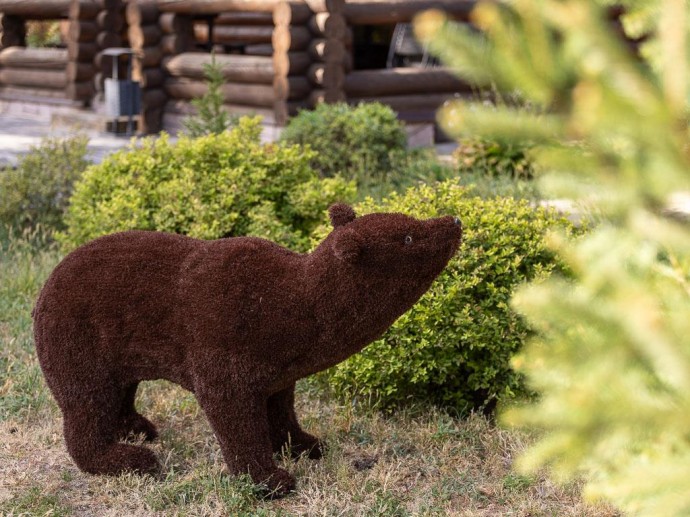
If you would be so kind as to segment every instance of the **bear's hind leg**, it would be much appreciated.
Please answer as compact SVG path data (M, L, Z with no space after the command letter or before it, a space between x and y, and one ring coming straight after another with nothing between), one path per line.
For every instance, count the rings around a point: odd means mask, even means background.
M283 447L289 446L293 457L298 457L305 452L310 459L318 459L322 457L323 451L323 446L319 439L303 430L300 426L294 408L294 384L290 387L271 395L268 399L267 406L268 418L272 447L274 452L280 452Z
M155 425L142 415L135 410L135 398L138 386L138 383L134 383L124 389L120 417L120 429L118 433L118 438L125 439L131 435L136 435L143 434L146 441L151 441L157 438L158 433Z
M153 452L145 447L118 443L117 438L122 397L122 391L115 387L109 387L102 384L96 389L75 389L68 403L62 405L64 421L64 434L68 452L81 470L93 474L117 475L129 471L139 473L156 473L159 468L158 462Z
M202 385L195 386L195 395L206 415L220 444L223 455L231 474L237 475L249 473L256 484L265 484L271 497L282 497L295 488L295 478L284 469L278 467L273 460L266 410L266 398L258 394L240 391L230 393L226 385ZM212 378L225 380L227 375L214 375Z

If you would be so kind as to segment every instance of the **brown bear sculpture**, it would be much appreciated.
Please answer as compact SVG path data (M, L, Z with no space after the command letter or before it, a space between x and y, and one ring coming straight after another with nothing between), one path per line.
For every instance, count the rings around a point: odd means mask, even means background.
M298 254L261 238L237 237L208 241L159 232L131 231L101 237L71 252L55 269L42 289L34 311L34 333L38 358L49 387L63 413L66 448L80 469L87 472L113 475L126 471L153 473L160 467L150 448L120 441L130 433L143 433L148 440L156 437L156 427L133 408L138 382L164 378L192 391L210 422L231 473L249 473L255 482L264 484L277 496L294 489L295 479L273 462L273 453L289 442L293 453L318 458L322 454L319 440L301 429L294 411L294 386L299 379L339 363L382 335L387 328L422 296L459 247L462 231L459 219L450 216L420 221L401 214L371 214L357 218L351 206L337 203L328 210L334 229L311 254Z

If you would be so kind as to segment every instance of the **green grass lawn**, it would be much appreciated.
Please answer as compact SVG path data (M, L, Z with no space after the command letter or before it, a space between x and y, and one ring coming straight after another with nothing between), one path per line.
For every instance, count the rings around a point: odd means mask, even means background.
M152 446L164 468L159 478L126 475L114 478L87 475L79 472L66 453L61 432L61 416L44 383L32 344L30 311L39 288L60 257L53 248L34 249L28 242L16 239L0 247L0 516L27 516L274 515L355 516L452 515L475 516L594 516L619 515L612 507L582 504L577 484L560 487L540 477L524 477L510 470L514 458L529 440L524 435L498 428L479 415L461 421L433 408L412 408L389 416L343 404L302 389L298 398L298 412L306 429L325 438L328 448L322 461L279 459L298 478L298 492L277 502L258 498L250 481L227 476L217 442L191 393L164 381L144 383L137 400L138 409L158 425L161 436Z

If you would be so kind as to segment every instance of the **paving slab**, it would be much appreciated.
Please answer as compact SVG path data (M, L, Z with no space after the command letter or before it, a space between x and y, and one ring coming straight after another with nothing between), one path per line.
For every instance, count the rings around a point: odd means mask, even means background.
M0 167L16 165L19 158L33 147L39 145L42 139L49 137L63 137L84 134L89 138L88 149L88 158L95 162L99 162L107 155L128 145L130 141L130 137L121 137L110 134L84 129L77 129L66 126L57 126L45 121L13 116L0 115Z

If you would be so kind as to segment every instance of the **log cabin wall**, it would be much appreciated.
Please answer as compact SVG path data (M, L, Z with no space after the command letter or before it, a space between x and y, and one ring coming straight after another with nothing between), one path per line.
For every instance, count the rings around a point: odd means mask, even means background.
M93 48L97 33L95 0L0 0L0 99L8 101L84 106L90 103L93 93L92 79L94 72L93 60L94 56ZM67 48L26 48L26 22L34 20L58 20L66 24Z
M442 67L409 67L385 68L385 64L377 68L359 69L356 58L354 66L347 68L343 83L343 93L348 103L355 104L362 102L380 102L389 106L398 113L399 118L408 122L434 122L436 110L447 100L459 95L467 95L471 89L447 69ZM389 27L391 32L395 25L401 23L410 23L416 14L426 9L437 8L445 10L450 16L459 21L468 22L470 10L476 5L476 0L390 0L386 1L366 0L346 0L344 14L350 34L358 32L358 28Z
M164 80L165 76L162 66L163 57L162 42L164 35L160 22L162 15L155 0L142 0L136 1L130 0L126 7L127 37L129 44L137 56L134 61L132 75L134 80L140 82L141 92L141 107L140 130L145 133L154 133L162 130L163 112L168 97L164 89ZM179 32L178 37L182 37L184 32L183 27L175 27Z

